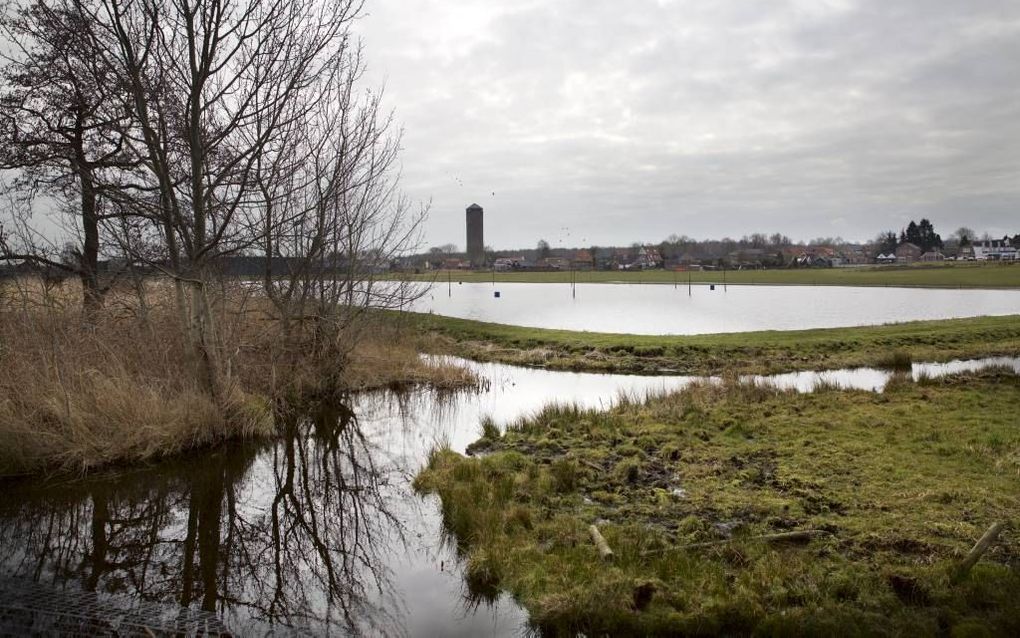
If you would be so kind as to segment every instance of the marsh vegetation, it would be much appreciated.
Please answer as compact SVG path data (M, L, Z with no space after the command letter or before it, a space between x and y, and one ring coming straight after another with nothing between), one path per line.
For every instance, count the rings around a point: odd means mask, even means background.
M448 389L474 386L478 379L460 366L419 357L419 337L396 317L352 320L343 331L343 350L334 349L339 342L323 342L314 320L285 326L271 304L239 282L223 281L208 290L210 309L218 327L217 348L228 355L223 394L215 395L195 372L195 362L184 331L176 321L170 281L157 277L138 286L109 291L103 307L93 310L87 323L82 321L79 289L72 283L49 285L37 278L0 283L0 476L41 471L85 472L106 464L146 461L230 439L262 438L276 435L275 415L314 400L342 395L348 391L423 385Z
M967 634L1009 635L1018 632L1017 534L1011 527L967 579L953 580L957 564L993 521L1015 522L1020 493L1016 412L1020 383L1016 374L996 371L890 385L881 394L822 387L808 395L735 381L699 385L651 400L627 402L607 411L555 406L513 424L501 436L488 429L473 449L486 451L480 459L437 448L416 484L419 490L441 496L444 525L458 542L470 586L511 592L530 611L532 623L553 634L622 633L673 635L744 634L904 635ZM588 531L594 523L616 555L611 562L602 561ZM768 543L763 536L806 531L799 544Z
M748 374L771 374L790 371L864 367L900 367L912 361L943 361L1020 353L1020 320L1015 316L913 322L865 327L695 335L638 335L541 329L430 315L416 316L422 330L434 334L430 349L435 352L456 354L471 359L564 370L625 373L714 375L726 371Z

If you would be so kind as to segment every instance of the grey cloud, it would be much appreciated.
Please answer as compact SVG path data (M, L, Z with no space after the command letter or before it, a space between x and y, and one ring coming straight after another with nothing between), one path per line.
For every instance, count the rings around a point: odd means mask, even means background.
M388 99L405 126L404 185L411 196L434 202L427 238L430 243L463 242L463 207L477 199L487 210L488 241L499 247L532 245L539 238L569 241L606 244L659 239L672 232L712 237L775 230L797 237L836 234L863 239L925 214L948 232L962 223L999 233L1020 231L1020 5L1014 2L927 0L836 2L797 0L761 4L737 0L617 3L574 0L525 3L431 0L421 3L375 0L364 26L368 58L376 81L386 80Z

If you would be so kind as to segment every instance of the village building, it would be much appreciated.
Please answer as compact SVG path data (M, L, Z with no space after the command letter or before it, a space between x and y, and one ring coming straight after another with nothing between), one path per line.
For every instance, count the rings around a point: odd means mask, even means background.
M459 258L446 258L442 260L442 269L449 270L466 270L471 269L471 262L467 260Z
M576 270L582 270L584 271L593 270L595 265L595 261L590 251L584 249L577 251L573 258L573 268Z
M663 263L662 257L657 248L647 246L639 249L636 259L630 265L630 269L651 269L660 268Z
M945 261L946 257L942 252L936 250L934 251L929 251L922 254L919 261L926 262L938 262Z
M868 250L863 246L854 246L843 247L839 252L842 261L842 265L863 265L869 263L869 257Z
M540 259L537 263L537 268L547 270L570 270L572 263L570 259L563 257L546 257L548 258Z
M1011 261L1017 259L1017 247L1013 246L1008 237L1000 240L990 240L974 242L972 246L974 253L974 258L979 261Z
M897 246L895 253L897 263L912 263L917 261L921 258L922 252L921 248L914 244L909 242L906 242Z
M610 258L608 264L610 269L628 270L632 261L630 251L627 249L615 249Z

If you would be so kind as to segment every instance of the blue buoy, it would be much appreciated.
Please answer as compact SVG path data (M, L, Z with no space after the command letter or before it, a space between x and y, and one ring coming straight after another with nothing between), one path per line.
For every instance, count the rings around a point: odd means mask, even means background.
M501 295L500 291L495 291L494 293L494 297L496 298L500 298L501 296Z

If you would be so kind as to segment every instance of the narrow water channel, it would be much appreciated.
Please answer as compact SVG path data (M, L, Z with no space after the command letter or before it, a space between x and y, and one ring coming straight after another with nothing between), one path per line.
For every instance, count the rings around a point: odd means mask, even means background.
M318 408L283 425L284 433L277 441L225 446L145 468L109 472L84 479L10 480L0 483L0 591L37 589L70 597L78 592L95 592L95 599L151 608L214 610L234 634L516 635L527 630L527 614L505 595L494 600L474 596L464 585L453 544L443 537L437 500L415 496L410 483L434 446L447 445L460 452L479 436L479 421L488 415L501 427L554 401L607 408L622 394L639 397L680 388L696 380L691 377L649 377L565 373L462 361L487 381L482 390L449 394L422 391L399 394L387 392L354 396L345 407ZM756 380L805 391L820 382L880 392L892 374L875 370L790 374ZM998 365L1020 372L1020 358L914 366L914 378ZM53 627L52 611L36 613L24 608L19 615L0 614L0 633Z

